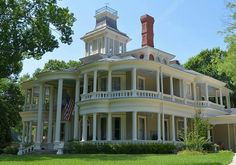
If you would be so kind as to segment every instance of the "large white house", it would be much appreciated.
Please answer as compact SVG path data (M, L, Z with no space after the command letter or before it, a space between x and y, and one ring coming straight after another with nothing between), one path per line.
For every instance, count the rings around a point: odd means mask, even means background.
M235 130L236 116L230 106L230 90L225 87L225 83L210 77L185 68L176 60L174 60L175 56L159 49L154 48L153 37L153 30L154 18L148 15L141 16L142 32L142 47L131 51L126 50L126 46L130 39L125 33L118 31L117 24L118 15L116 11L106 6L96 11L95 17L96 21L95 29L87 33L81 38L85 43L85 57L81 59L82 64L79 68L60 71L55 71L40 73L35 80L24 82L22 86L25 92L25 102L24 111L20 113L22 118L23 126L22 143L33 143L36 150L49 149L53 149L58 150L63 148L63 144L73 139L88 143L124 143L128 142L143 143L178 143L180 131L184 130L185 134L191 129L194 116L198 113L203 117L208 119L213 126L208 132L208 137L214 142L222 145L226 148L236 150Z

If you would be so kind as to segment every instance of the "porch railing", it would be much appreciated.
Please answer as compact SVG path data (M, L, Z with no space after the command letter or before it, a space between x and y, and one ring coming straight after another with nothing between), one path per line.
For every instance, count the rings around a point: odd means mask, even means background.
M152 91L140 90L123 90L119 91L114 91L110 92L104 91L93 92L86 94L82 94L81 96L81 100L84 101L100 99L105 99L124 98L131 98L129 97L142 98L161 99L161 93ZM163 100L176 103L179 104L183 104L195 107L202 108L210 108L219 110L224 111L225 109L223 105L221 105L208 101L196 101L175 96L171 97L173 96L166 94L162 94L162 100Z

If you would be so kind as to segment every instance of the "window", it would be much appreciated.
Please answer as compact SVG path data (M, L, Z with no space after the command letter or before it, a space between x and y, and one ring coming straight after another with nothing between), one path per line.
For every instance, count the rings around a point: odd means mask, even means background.
M138 80L138 89L141 90L145 90L145 78L141 77L139 77Z
M106 91L107 89L107 78L101 78L101 91Z
M119 91L121 88L121 82L120 84L121 80L120 82L120 77L112 77L112 91Z
M141 56L140 54L140 59L144 59L144 54L142 54Z
M119 53L123 53L123 43L120 43L119 46Z
M186 92L187 96L191 96L191 84L186 84Z
M149 60L154 61L154 57L151 53L149 56Z

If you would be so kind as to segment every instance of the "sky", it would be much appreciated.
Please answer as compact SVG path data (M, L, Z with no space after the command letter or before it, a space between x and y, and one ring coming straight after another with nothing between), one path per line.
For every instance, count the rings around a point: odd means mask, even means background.
M127 46L127 51L141 47L141 29L140 16L147 14L153 16L155 20L154 27L154 42L155 48L162 50L175 55L177 60L178 60L183 64L191 57L197 54L202 50L207 48L210 49L215 47L219 47L224 50L226 49L226 45L224 42L224 36L218 32L225 30L228 15L225 7L227 2L226 0L150 0L72 0L61 0L63 1L58 1L60 6L68 7L70 11L74 13L74 15L77 20L74 24L73 28L74 32L73 39L73 43L69 45L60 44L60 47L51 52L45 54L41 60L27 59L23 61L23 69L20 75L28 73L31 74L38 68L43 68L44 64L50 59L54 59L67 61L72 60L78 60L85 56L84 42L80 39L85 33L94 29L95 25L95 20L94 16L96 10L108 4L108 6L118 11L118 29L122 32L126 33L131 39Z

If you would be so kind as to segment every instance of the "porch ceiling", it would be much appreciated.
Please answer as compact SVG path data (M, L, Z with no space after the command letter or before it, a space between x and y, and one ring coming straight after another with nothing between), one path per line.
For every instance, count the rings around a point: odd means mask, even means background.
M216 125L219 124L233 124L235 123L236 125L236 114L233 114L229 115L222 115L214 117L212 117L208 118L210 124Z

